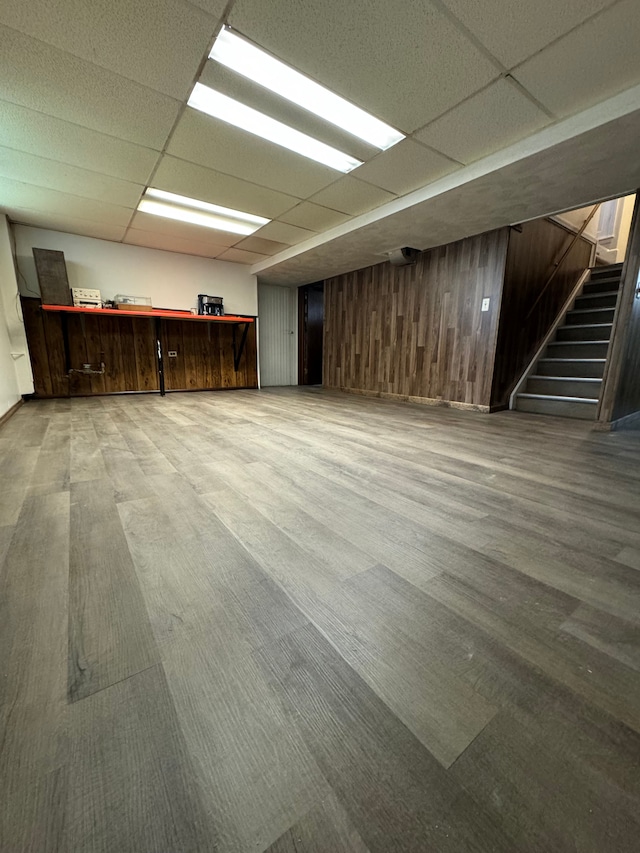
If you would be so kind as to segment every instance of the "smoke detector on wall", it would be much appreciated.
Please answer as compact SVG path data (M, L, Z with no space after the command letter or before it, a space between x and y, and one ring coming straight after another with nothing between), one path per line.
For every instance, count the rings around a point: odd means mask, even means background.
M417 249L409 247L403 247L387 252L389 260L392 265L399 266L414 264L421 252Z

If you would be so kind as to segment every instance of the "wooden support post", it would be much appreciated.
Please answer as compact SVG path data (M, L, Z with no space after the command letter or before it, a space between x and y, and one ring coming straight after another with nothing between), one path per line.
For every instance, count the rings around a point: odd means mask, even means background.
M611 338L603 380L603 389L597 415L598 424L603 426L622 416L619 412L618 400L626 357L628 357L628 347L630 340L630 326L636 300L636 293L640 264L640 189L637 191L626 256L623 267L618 302L613 323ZM638 397L640 400L640 389L638 389Z

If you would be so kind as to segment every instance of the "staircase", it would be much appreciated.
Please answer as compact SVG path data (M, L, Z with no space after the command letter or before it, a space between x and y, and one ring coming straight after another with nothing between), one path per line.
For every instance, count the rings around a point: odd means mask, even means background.
M622 263L593 268L571 310L567 312L563 325L558 328L554 339L548 344L528 378L522 392L516 395L515 408L520 411L591 420L595 419L620 283Z

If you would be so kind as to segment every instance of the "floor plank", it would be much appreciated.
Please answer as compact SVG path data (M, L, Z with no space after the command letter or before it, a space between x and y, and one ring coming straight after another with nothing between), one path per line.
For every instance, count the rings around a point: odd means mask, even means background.
M309 812L269 847L267 853L321 853L330 849L334 853L368 853L368 849L351 823L347 815L340 805L336 797L332 795L323 800L322 804Z
M442 642L428 611L421 606L423 595L384 566L377 566L343 583L323 603L327 606L316 610L314 622L341 655L407 727L445 767L449 767L495 715L497 709L450 669L448 662L443 656Z
M356 829L370 850L421 851L432 848L444 852L474 849L476 836L483 837L482 846L476 849L503 851L518 849L502 831L493 810L476 808L461 786L453 784L447 773L379 698L353 671L334 648L315 628L309 627L288 634L278 642L257 651L254 655L279 688L291 724L298 726L323 773L350 815Z
M225 636L223 650L218 632L200 634L187 643L177 643L165 659L164 666L204 801L215 820L221 849L236 852L263 849L332 793L300 734L290 726L274 691L250 654L245 654L239 643L229 652L229 634Z
M46 779L57 771L65 761L61 741L66 719L66 685L69 525L69 497L67 492L26 498L8 548L0 578L0 827L1 849L16 850L30 838L30 824L46 827L58 826L56 815L47 813L57 800L42 792L48 787Z
M503 826L515 839L520 839L525 849L545 851L574 849L589 853L601 853L605 850L633 853L637 848L640 826L635 802L622 795L619 789L598 774L585 774L585 769L566 749L550 748L539 731L530 725L524 726L505 714L500 714L487 727L454 766L452 772L481 808L493 807L500 813Z
M188 853L209 853L218 849L216 828L203 803L162 667L157 665L73 704L69 714L67 749L68 777L63 834L60 849L85 853L156 853L161 850L179 850Z
M626 665L640 672L640 625L630 623L585 605L580 605L561 626L562 630L582 640L600 651Z
M158 663L159 657L133 563L119 518L111 484L104 480L74 482L71 486L71 546L69 568L69 698L76 701Z

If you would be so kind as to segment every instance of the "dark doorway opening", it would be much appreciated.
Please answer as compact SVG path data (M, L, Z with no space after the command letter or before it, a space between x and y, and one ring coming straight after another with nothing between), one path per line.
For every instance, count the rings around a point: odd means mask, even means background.
M324 302L324 282L319 282L299 288L299 385L322 385L322 380Z

